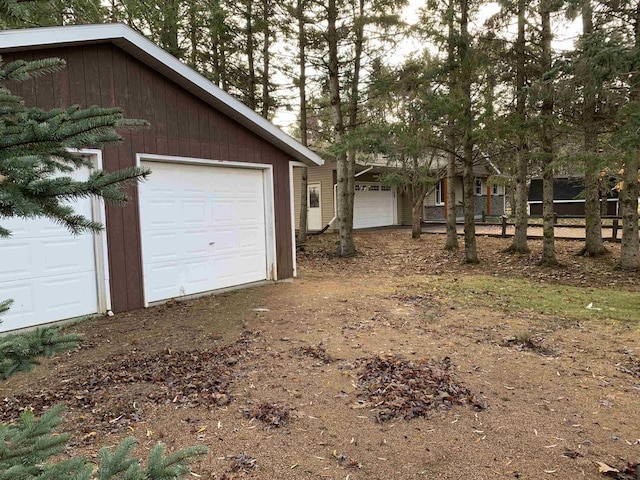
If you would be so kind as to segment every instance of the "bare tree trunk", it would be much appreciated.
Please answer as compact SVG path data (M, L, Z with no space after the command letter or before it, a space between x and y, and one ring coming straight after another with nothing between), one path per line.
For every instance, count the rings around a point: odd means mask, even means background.
M178 37L178 27L179 9L180 3L176 0L167 0L163 9L164 15L162 25L162 29L160 33L160 42L162 47L169 53L177 58L182 58L182 52L180 51Z
M456 200L455 189L456 167L456 152L455 121L453 113L450 112L448 122L447 143L450 150L448 156L446 177L447 187L446 198L447 202L446 221L446 239L445 250L455 250L459 248L457 233L456 218ZM451 95L456 91L457 87L456 76L454 72L455 56L454 6L454 0L449 0L447 15L448 33L447 48L448 46L447 58L449 73L449 94Z
M327 13L328 70L329 78L330 101L336 142L342 142L345 132L340 93L338 51L338 36L336 25L338 12L337 11L336 0L328 0ZM341 256L352 256L355 252L355 245L353 241L353 201L349 202L349 198L353 199L354 194L350 195L349 182L349 162L346 154L340 154L337 158L337 207L340 242L338 253Z
M583 142L584 153L593 157L586 160L585 171L585 245L580 253L587 256L599 256L606 253L602 238L602 229L600 211L600 199L599 170L597 162L598 134L596 123L597 107L596 86L591 69L585 67L582 76L584 80L583 91L584 99L582 120L584 137ZM591 0L582 0L582 9L581 13L583 26L583 36L588 39L593 33L593 28Z
M541 138L543 162L543 250L540 264L549 266L558 264L555 253L554 222L553 185L554 175L552 164L554 157L554 149L552 135L553 110L554 106L553 93L553 78L544 78L543 97L541 112L542 121L541 132ZM552 38L550 16L550 0L541 0L542 41L541 70L545 76L552 68L552 55L551 44Z
M461 83L462 99L464 103L463 122L463 186L465 254L465 263L478 263L475 233L475 200L474 189L475 179L473 169L473 150L474 146L473 133L473 119L471 89L472 79L470 48L470 39L468 31L469 13L469 7L468 0L461 0L461 52L460 56L461 66Z
M270 67L270 55L269 51L270 45L270 34L269 23L271 20L271 15L270 0L263 0L263 42L263 64L262 87L262 106L261 117L268 118L271 104L270 93L269 89L270 85L269 71Z
M256 87L255 62L254 57L253 19L253 0L247 0L246 21L245 31L246 37L246 50L248 67L247 88L247 99L248 105L252 110L256 110L257 105L255 93Z
M359 109L359 93L361 66L363 50L364 34L364 20L365 12L364 0L358 0L358 7L357 16L354 20L355 28L353 72L349 97L348 112L348 129L350 132L356 129ZM351 149L347 154L347 190L348 194L347 199L348 205L345 211L345 220L353 229L354 217L355 175L355 168L356 152Z
M300 111L300 135L302 144L307 146L308 142L306 87L306 38L304 12L304 0L298 0L296 10L298 22L299 71L299 89ZM307 200L308 178L308 174L307 167L303 167L302 174L301 196L299 222L299 229L297 239L297 243L301 245L305 244L307 239L307 224L308 204Z
M416 204L415 198L412 207L412 239L418 239L421 237L421 233L422 225L421 227L422 213L422 209L424 197L424 195L421 200L420 198Z
M527 2L523 0L518 0L518 37L515 45L516 57L516 115L518 123L518 144L517 148L515 202L511 205L515 210L515 231L512 243L507 250L520 253L526 253L530 251L527 241L528 219L527 211L528 185L527 181L529 158L529 149L526 137L526 78L525 71L526 65L525 40L525 29L526 21L525 14Z
M623 224L621 249L620 268L627 270L638 270L640 266L639 262L638 217L638 198L639 194L638 179L638 172L640 165L640 150L636 149L628 153L626 160L623 179L624 185L620 205ZM637 57L640 50L640 3L636 8L636 15L634 27L635 35L635 61L631 68L632 74L631 78L630 101L637 104L640 100L640 62Z
M640 269L639 258L638 205L639 188L638 187L638 173L639 166L638 151L629 154L624 171L624 186L622 191L621 204L621 209L623 226L622 231L620 268L627 270L636 270Z
M191 3L189 9L189 35L191 47L189 58L190 58L189 62L190 66L196 70L198 70L198 14L195 3Z

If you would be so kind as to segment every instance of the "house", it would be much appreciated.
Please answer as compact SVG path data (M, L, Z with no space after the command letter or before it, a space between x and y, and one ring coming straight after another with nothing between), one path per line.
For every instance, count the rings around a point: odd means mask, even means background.
M97 167L111 170L140 165L153 171L148 181L130 190L131 202L123 208L88 200L75 203L76 210L106 225L104 233L73 236L49 220L25 221L14 219L2 220L2 225L13 231L12 238L0 242L0 291L3 298L14 298L14 305L2 319L1 329L6 331L94 313L121 312L140 308L170 299L262 282L294 278L296 269L292 211L292 165L323 165L318 156L229 95L130 28L117 24L73 26L5 31L0 33L0 53L4 61L58 57L67 61L67 69L9 87L30 105L47 109L75 104L85 107L92 105L123 107L127 117L147 119L151 127L123 132L124 141L115 147L77 152L92 159Z
M354 202L354 229L399 225L412 225L412 207L410 199L395 188L380 182L380 175L394 169L383 161L371 164L356 164ZM329 224L332 229L337 229L336 218L336 195L337 173L335 161L327 161L324 165L308 167L307 174L308 231L319 231ZM502 215L505 210L505 198L503 186L489 184L487 177L500 172L487 160L474 168L476 196L475 210L478 217L484 214ZM446 179L442 179L425 198L422 220L444 220L446 216ZM294 169L294 192L295 226L299 228L299 210L301 202L301 169ZM458 205L458 216L462 218L462 173L456 177L455 186Z
M490 175L499 175L500 171L488 160L474 167L474 207L475 217L479 218L485 215L501 215L505 213L505 204L506 200L505 189L504 185L494 184L489 181ZM427 221L444 221L447 216L447 192L448 186L446 177L438 182L435 188L425 197L423 219ZM454 184L456 203L456 218L462 218L464 214L462 205L463 193L463 179L460 172L455 178Z
M357 164L356 171L354 201L354 228L358 229L397 225L411 224L411 206L409 200L397 192L396 188L384 185L379 181L378 176L389 168L379 165L363 165ZM308 167L307 174L307 181L308 227L309 231L318 231L330 224L332 229L338 229L335 220L337 211L336 200L337 170L335 161L327 161L324 165L315 167ZM294 171L294 199L295 227L299 227L299 210L301 202L301 170L297 168Z
M584 177L575 176L555 177L553 190L554 200L554 212L559 215L585 215L584 182ZM531 182L529 190L528 205L530 215L542 215L542 199L543 183L542 178L533 178ZM617 215L618 209L618 198L617 191L613 188L617 181L613 178L610 179L606 194L600 201L606 201L606 215Z

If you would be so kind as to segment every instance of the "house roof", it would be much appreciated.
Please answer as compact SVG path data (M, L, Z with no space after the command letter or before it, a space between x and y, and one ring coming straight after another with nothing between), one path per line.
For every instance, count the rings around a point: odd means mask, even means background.
M100 24L9 30L0 32L0 53L52 47L62 47L94 43L112 43L165 76L237 122L297 160L311 166L324 164L320 156L291 137L270 122L193 70L143 36L124 24Z

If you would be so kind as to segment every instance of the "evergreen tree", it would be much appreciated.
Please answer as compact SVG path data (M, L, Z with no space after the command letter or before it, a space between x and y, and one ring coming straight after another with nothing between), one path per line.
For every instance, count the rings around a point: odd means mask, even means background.
M175 480L184 477L190 473L189 462L195 457L207 453L206 447L192 447L166 455L164 446L160 444L156 445L149 454L146 464L142 465L140 459L131 457L135 442L133 438L124 439L116 449L102 448L98 454L98 465L93 465L87 458L78 457L61 460L57 456L63 452L69 439L68 434L58 434L53 431L60 425L63 407L59 406L47 410L38 420L30 411L23 412L16 424L0 424L0 480L117 480Z
M74 180L69 174L80 167L93 167L87 159L74 154L69 150L113 144L121 139L115 129L119 127L141 126L145 122L125 120L121 109L93 107L82 109L77 106L47 111L37 108L27 108L19 96L13 95L6 86L0 86L0 223L2 218L17 217L26 218L47 217L65 226L73 233L101 230L101 225L76 213L66 202L87 197L100 197L111 203L122 204L129 198L123 191L123 187L146 177L149 172L139 168L130 168L112 172L93 170L86 181ZM64 62L58 59L45 59L30 62L19 60L0 67L0 82L22 81L64 68ZM11 233L0 224L0 237L7 237Z

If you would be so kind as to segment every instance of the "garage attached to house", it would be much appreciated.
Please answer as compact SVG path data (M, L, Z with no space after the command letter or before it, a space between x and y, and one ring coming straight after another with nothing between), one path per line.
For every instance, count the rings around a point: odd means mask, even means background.
M6 85L29 105L45 109L75 105L120 106L127 117L148 120L150 127L122 131L123 141L115 146L84 153L96 156L107 171L140 165L153 171L146 182L129 190L130 201L125 207L106 205L96 200L77 205L80 212L105 224L104 234L72 236L47 220L26 221L3 220L1 224L15 232L10 240L0 240L0 299L14 298L14 306L3 318L1 332L94 313L119 312L140 308L163 300L273 280L289 279L295 275L295 253L292 211L292 165L322 165L322 159L241 103L130 28L119 24L54 27L0 32L0 53L5 63L19 59L62 58L68 66L64 70L23 83Z
M354 186L355 190L354 197L354 229L369 228L393 225L397 224L397 204L395 192L393 188L379 183L361 183L356 181Z

